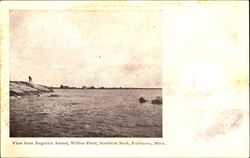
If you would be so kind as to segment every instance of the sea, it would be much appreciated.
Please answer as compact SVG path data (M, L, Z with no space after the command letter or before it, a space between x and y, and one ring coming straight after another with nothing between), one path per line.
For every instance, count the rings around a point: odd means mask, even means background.
M39 96L33 95L18 97L10 96L10 137L162 137L162 104L152 104L150 101L154 99L158 96L162 96L162 89L54 89L54 93L44 93ZM143 97L150 102L139 103L139 97Z

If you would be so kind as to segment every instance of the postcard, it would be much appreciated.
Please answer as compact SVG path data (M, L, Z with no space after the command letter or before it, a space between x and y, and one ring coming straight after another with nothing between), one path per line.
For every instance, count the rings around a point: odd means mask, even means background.
M217 2L210 1L81 1L3 1L1 5L0 15L1 21L1 150L1 157L205 157L249 157L249 46L248 3L244 1Z

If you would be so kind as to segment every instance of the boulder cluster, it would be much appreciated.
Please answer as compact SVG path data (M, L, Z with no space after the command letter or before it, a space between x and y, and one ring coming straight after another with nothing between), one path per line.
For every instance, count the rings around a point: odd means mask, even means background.
M162 104L162 97L157 96L155 100L154 98L151 102L153 104ZM141 103L149 102L145 99L146 98L141 97L139 99L140 104Z

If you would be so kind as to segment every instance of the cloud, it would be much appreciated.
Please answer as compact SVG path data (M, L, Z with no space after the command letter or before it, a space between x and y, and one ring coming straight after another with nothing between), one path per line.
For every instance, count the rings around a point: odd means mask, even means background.
M12 80L26 80L27 75L32 75L34 80L40 83L57 86L63 83L74 86L97 84L112 86L126 86L135 87L140 86L159 87L158 82L154 82L155 78L161 79L161 74L154 73L161 69L161 12L149 10L131 11L98 11L10 11L10 56L11 60L10 64ZM154 74L153 78L149 75L146 80L143 73L149 74Z

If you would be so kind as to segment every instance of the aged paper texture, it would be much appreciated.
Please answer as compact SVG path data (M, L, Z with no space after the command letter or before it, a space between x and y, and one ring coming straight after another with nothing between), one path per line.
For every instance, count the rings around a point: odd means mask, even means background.
M161 1L136 1L120 2L116 1L86 2L75 1L39 2L23 2L14 1L0 3L1 89L1 157L204 157L249 157L249 28L248 1L242 1L169 1L165 2ZM97 98L90 101L86 99L86 104L90 102L91 108L96 110L83 109L80 102L84 98L95 96L98 92ZM97 90L97 86L102 92L108 91L116 96L107 101L116 107L100 103L105 103L105 95ZM44 96L50 101L58 98L58 104L42 104L38 103ZM61 108L56 111L51 110L67 101L71 103L69 109ZM136 106L130 102L127 107L122 105L134 96L136 100ZM66 91L72 95L79 96L77 102L73 97L63 100L66 95ZM71 116L64 119L65 123L54 119L58 116ZM39 94L39 90L45 92L54 88L54 93ZM22 91L19 84L33 86ZM33 113L38 124L28 120ZM75 118L81 118L81 122L75 122L67 124ZM77 127L90 133L77 133ZM139 94L144 94L146 101L139 99ZM110 109L105 111L98 108L102 105ZM35 82L49 87L40 87L32 83ZM25 101L34 102L28 106L24 106ZM97 112L101 118L91 118ZM120 124L113 129L112 122ZM30 91L36 95L24 95ZM30 130L32 126L41 131ZM11 81L28 81L26 82L9 82ZM153 104L155 96L157 104ZM73 109L81 107L78 111ZM13 87L18 87L13 92ZM54 132L59 129L59 133Z

